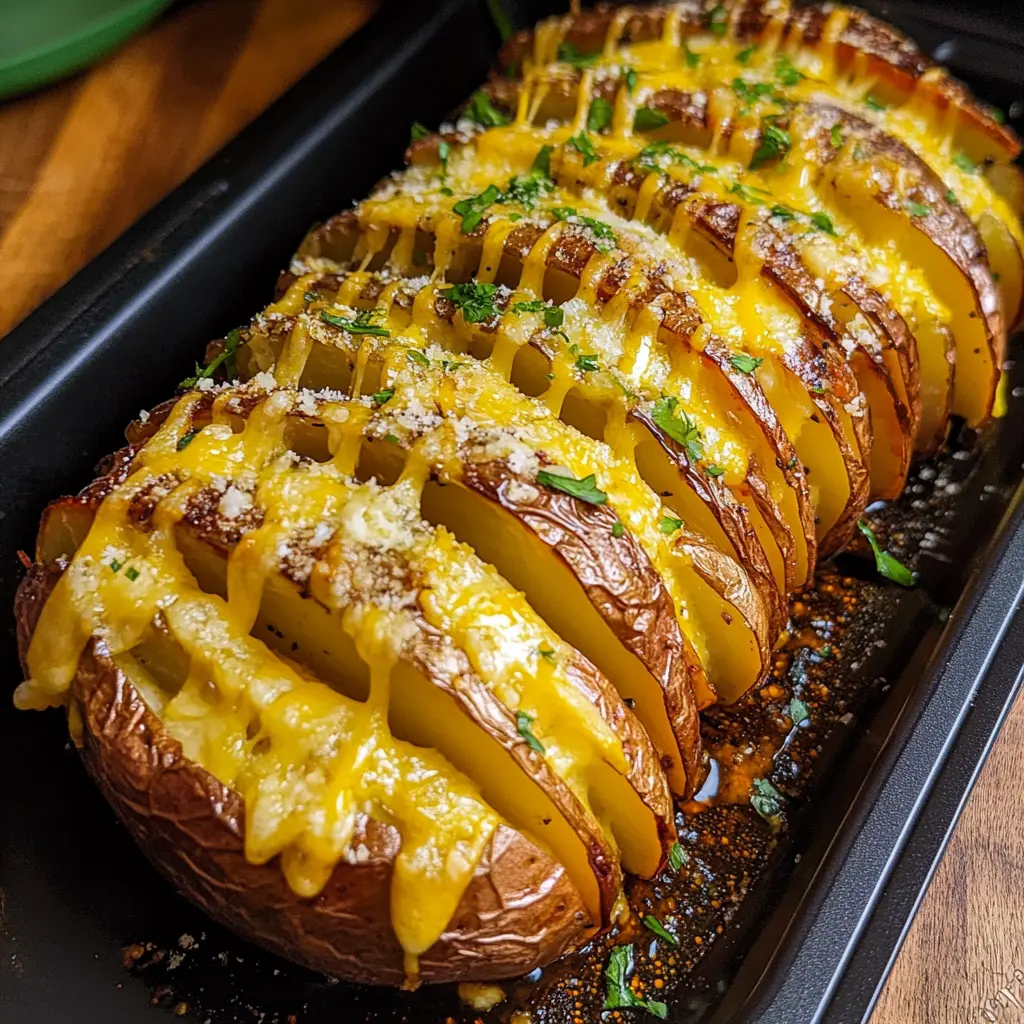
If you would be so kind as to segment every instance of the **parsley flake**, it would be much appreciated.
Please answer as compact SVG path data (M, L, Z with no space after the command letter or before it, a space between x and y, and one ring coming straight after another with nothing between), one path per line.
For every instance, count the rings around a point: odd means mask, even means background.
M463 199L453 206L453 211L462 217L462 224L461 229L463 234L471 234L481 222L487 210L502 197L497 185L491 184L480 194Z
M421 123L417 121L412 124L410 131L410 143L413 143L422 139L430 135L430 131Z
M372 397L377 406L381 406L387 402L394 394L394 389L390 388L386 388L374 393Z
M904 587L912 587L915 583L915 574L888 552L881 548L873 531L864 520L859 520L858 529L867 539L874 554L877 571L884 577Z
M581 479L577 479L570 476L541 469L537 474L537 482L552 489L557 490L590 504L603 505L607 502L607 494L596 487L596 476L592 473Z
M430 366L430 361L424 352L414 349L408 349L406 352L407 357L410 362L414 362L424 366Z
M749 168L755 169L768 162L778 159L787 153L791 144L791 138L789 132L771 123L764 123L762 138L750 161Z
M768 780L759 778L754 780L750 797L750 802L756 811L771 827L773 831L778 831L781 826L781 813L783 806L783 796Z
M623 524L618 519L612 524L611 533L614 538L619 539L624 535L625 531Z
M510 118L495 107L486 93L479 89L471 97L464 112L465 116L486 128L499 127L510 123Z
M882 111L886 109L886 105L871 94L869 94L863 101L866 106L871 109L877 111Z
M744 66L748 64L753 54L757 51L758 47L752 44L738 52L735 59L739 63Z
M795 697L791 700L788 711L789 716L794 726L799 726L810 719L810 715L807 705L802 701Z
M685 411L680 410L677 415L678 400L674 397L664 396L655 401L652 411L652 418L656 425L671 438L684 447L690 460L699 463L704 457L702 438L699 430Z
M669 123L669 118L664 112L646 106L636 109L633 122L633 130L637 132L645 132L655 130Z
M771 192L738 182L734 182L728 190L730 193L738 195L742 200L757 205L766 205L766 199L762 197L771 197Z
M782 85L788 87L794 86L807 77L795 67L787 56L779 54L775 59L774 72L776 80Z
M589 135L584 130L567 140L566 144L582 155L584 168L600 160L600 156L597 151Z
M125 571L125 576L129 581L134 582L139 578L140 574L136 568L132 567L128 567Z
M608 100L598 96L593 100L588 114L587 127L590 132L598 133L609 127L612 121L613 111L612 105Z
M559 220L568 221L581 224L593 234L595 247L602 253L610 252L617 244L616 236L612 228L607 224L594 218L584 215L580 215L574 207L555 207L550 211Z
M580 69L592 67L600 56L600 51L581 53L572 43L565 41L558 46L557 57L558 61L569 64Z
M840 124L837 123L832 125L830 132L830 141L832 148L837 150L841 148L844 140L842 136Z
M734 369L745 374L752 374L763 362L763 357L754 357L744 353L736 353L731 355L730 362Z
M632 95L638 80L638 75L635 69L629 68L626 72L624 78L627 94Z
M115 574L122 568L122 564L119 560L113 559L110 564L110 567Z
M555 664L555 651L547 648L540 648L537 653L540 657L552 664Z
M907 211L914 217L925 217L930 215L932 211L930 206L914 201L907 201L906 206Z
M662 140L653 142L642 148L633 160L640 169L650 171L659 171L671 166L679 165L685 167L695 173L717 173L717 169L713 165L703 164L699 162L667 141Z
M659 523L659 528L662 534L670 535L676 532L682 528L684 524L684 520L667 515L663 515Z
M531 750L539 754L543 754L546 750L540 742L533 734L532 725L536 718L524 711L520 710L516 712L516 724L519 735L524 739Z
M189 445L199 432L198 430L190 430L179 439L176 445L176 451L181 452Z
M599 370L599 361L598 356L591 354L583 354L577 356L575 363L575 367L582 372L595 372Z
M353 334L366 335L380 337L390 337L390 331L386 328L374 324L373 320L379 312L378 308L360 310L352 320L323 310L319 313L322 322L345 330Z
M684 44L683 50L686 63L688 68L693 69L699 65L701 59L701 55L690 50L688 45Z
M689 864L690 859L689 855L681 846L678 841L672 843L668 857L669 866L678 873L685 865Z
M609 960L605 970L606 990L604 1009L631 1008L643 1009L652 1015L661 1019L667 1019L668 1008L665 1003L653 1000L645 1000L638 996L628 982L634 968L634 954L632 945L612 947Z
M715 35L720 38L724 36L728 28L728 13L725 7L721 4L717 4L709 13L709 30Z
M668 931L662 923L657 918L650 914L646 914L642 919L642 924L658 937L669 943L670 945L678 947L680 944L678 939Z
M705 470L706 474L710 477L715 478L721 477L725 471L722 467L715 465L708 465Z
M195 363L195 374L179 383L178 389L183 390L195 387L199 380L210 378L223 364L226 376L231 379L237 376L236 352L241 342L241 332L237 329L232 329L225 338L223 350L204 367Z
M830 216L823 211L819 211L810 215L810 220L813 226L832 236L836 236L837 232Z
M439 293L453 303L461 313L466 323L481 323L500 316L501 312L495 304L495 298L499 291L498 286L490 284L472 281L453 285Z

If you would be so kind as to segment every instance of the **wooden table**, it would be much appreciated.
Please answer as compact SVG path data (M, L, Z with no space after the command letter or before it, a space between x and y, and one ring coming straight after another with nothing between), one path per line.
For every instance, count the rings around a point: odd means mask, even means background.
M378 0L203 0L178 9L89 74L0 108L0 338L202 162L370 15ZM1024 704L1018 704L995 748L918 915L873 1018L873 1024L947 1024L991 1020L1024 1022L1024 916L1024 903L1017 888L1024 859Z

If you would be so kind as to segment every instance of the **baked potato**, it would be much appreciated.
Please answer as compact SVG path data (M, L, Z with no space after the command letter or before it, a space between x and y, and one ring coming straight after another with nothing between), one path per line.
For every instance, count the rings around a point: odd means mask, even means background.
M14 699L25 709L64 705L86 766L141 846L176 886L233 929L292 959L345 978L387 984L498 979L529 972L612 926L622 913L624 875L656 876L675 840L673 796L687 800L703 782L698 710L735 700L767 675L793 590L849 538L869 501L899 494L913 458L942 444L953 415L980 429L993 411L1008 326L1020 321L1024 281L1017 140L990 112L889 28L848 7L688 2L567 14L511 39L491 80L437 133L416 126L406 163L363 202L310 231L279 281L274 303L210 348L181 395L139 418L91 486L48 507L15 609L25 678Z

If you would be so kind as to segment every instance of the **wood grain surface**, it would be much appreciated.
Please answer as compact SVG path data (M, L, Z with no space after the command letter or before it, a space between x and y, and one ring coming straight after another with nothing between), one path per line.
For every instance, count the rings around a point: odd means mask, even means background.
M368 17L378 0L203 0L178 8L90 73L0 107L0 338ZM982 774L879 1002L872 1024L956 1024L979 1021L1024 1021L1024 903L1017 888L1024 862L1024 704L1018 703Z

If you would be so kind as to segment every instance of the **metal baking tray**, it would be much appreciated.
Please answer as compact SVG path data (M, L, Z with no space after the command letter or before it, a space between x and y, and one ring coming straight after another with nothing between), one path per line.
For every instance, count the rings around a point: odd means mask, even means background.
M878 684L822 745L822 764L785 840L769 858L729 927L670 1002L672 1021L848 1022L866 1019L978 772L1020 685L1024 660L1024 412L1020 344L1011 344L1009 412L974 446L965 438L939 475L958 467L965 481L943 510L946 545L921 561L923 585L910 593L888 588L873 613L877 629L857 670ZM137 411L166 397L211 338L220 336L267 302L276 276L309 224L345 206L400 162L410 122L436 123L482 80L499 43L484 0L393 1L226 148L108 249L0 344L0 609L9 608L20 571L16 551L31 548L40 510L51 497L82 485ZM290 966L225 933L173 892L136 849L78 763L60 714L16 714L8 698L19 677L9 616L2 632L4 680L0 717L0 1020L40 1024L142 1024L175 1013L199 1022L442 1021L467 1015L450 987L403 994L350 986ZM867 4L917 39L985 98L1019 116L1024 87L1024 38L1012 1L989 0L969 8ZM512 12L522 25L551 9L544 3L519 3ZM926 485L920 474L905 501L908 508Z

